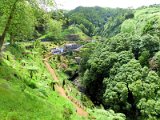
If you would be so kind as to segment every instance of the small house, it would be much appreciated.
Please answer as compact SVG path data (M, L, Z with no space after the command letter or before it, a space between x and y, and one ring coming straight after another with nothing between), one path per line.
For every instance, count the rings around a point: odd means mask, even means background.
M53 48L52 50L51 48L51 53L54 54L60 54L64 52L64 49L62 48Z
M68 44L64 45L64 49L67 51L72 51L80 47L82 45L80 45L73 43L72 44Z

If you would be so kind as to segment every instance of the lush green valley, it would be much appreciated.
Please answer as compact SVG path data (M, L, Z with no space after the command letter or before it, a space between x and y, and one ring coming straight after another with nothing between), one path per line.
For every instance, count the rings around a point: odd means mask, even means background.
M90 7L77 7L76 9L69 11L56 9L46 10L48 8L56 5L52 0L48 0L44 2L36 0L1 0L0 3L0 120L158 120L160 116L160 62L160 5L154 5L133 9Z

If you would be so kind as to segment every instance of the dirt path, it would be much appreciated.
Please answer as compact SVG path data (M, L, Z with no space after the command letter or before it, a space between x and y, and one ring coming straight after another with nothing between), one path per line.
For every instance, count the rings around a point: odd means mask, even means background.
M80 105L78 101L74 99L70 96L67 96L66 94L66 90L65 92L64 88L57 84L55 84L54 88L55 86L55 91L56 91L63 97L71 101L74 106L75 106L77 114L81 116L87 117L88 115L88 113L84 110L82 105ZM46 67L52 76L52 79L53 77L54 81L59 82L59 80L55 73L54 69L52 68L48 62L48 59L51 57L49 56L45 58L44 61Z

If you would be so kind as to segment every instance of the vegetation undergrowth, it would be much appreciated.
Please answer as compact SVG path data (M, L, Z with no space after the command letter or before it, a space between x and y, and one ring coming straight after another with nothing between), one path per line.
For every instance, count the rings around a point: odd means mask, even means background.
M50 58L50 62L49 62L52 67L55 71L56 75L57 75L59 80L60 80L60 84L63 84L63 81L65 81L64 89L65 89L67 96L69 96L71 97L79 103L77 104L79 104L84 107L83 109L87 111L89 114L88 119L90 120L94 119L99 120L116 120L114 119L121 120L125 120L126 118L124 114L120 113L116 113L112 110L104 110L103 105L102 108L94 106L94 105L90 99L83 93L78 90L77 85L76 87L73 83L73 81L69 80L70 75L73 75L71 74L67 74L69 73L65 71L69 69L70 69L70 72L75 72L78 67L77 63L75 62L74 57L76 53L71 54L73 55L68 54L64 56L62 55L55 55Z
M23 43L24 44L20 43L13 46L9 46L5 52L3 54L3 58L1 58L0 63L0 75L1 73L0 80L0 118L1 120L5 119L10 120L16 119L17 120L26 120L30 119L33 120L37 119L52 120L65 120L70 119L74 120L81 119L81 117L76 114L76 111L70 101L68 101L60 96L54 91L53 90L51 84L52 80L51 76L46 69L44 65L42 59L43 61L42 55L41 57L42 50L39 46L39 44L31 43L27 44Z

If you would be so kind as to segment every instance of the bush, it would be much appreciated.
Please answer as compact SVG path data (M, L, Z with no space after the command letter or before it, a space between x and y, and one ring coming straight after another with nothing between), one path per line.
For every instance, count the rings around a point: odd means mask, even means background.
M31 80L30 81L26 81L26 83L29 87L33 89L37 88L37 86L35 82L36 81Z
M73 111L71 110L72 109L66 106L64 106L63 116L65 120L72 120L70 119L72 114L73 114Z

